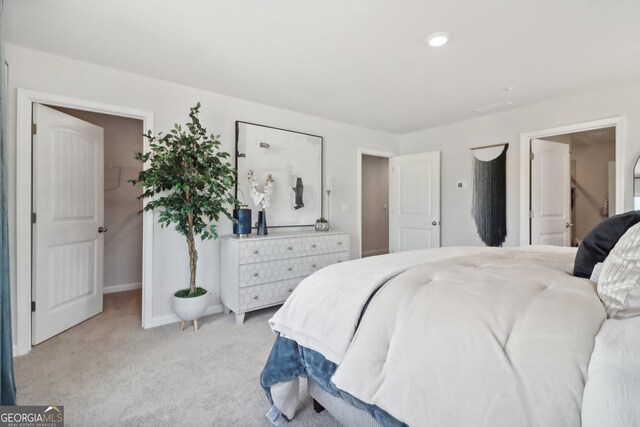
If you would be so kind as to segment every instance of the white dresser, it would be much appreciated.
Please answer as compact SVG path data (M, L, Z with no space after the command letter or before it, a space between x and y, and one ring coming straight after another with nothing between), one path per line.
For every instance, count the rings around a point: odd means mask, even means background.
M349 234L342 232L319 232L311 231L283 233L270 231L269 236L260 236L238 237L234 235L223 236L221 240L222 259L221 286L221 299L225 312L233 311L236 315L236 324L243 324L245 312L283 303L301 281L310 274L328 265L349 260Z

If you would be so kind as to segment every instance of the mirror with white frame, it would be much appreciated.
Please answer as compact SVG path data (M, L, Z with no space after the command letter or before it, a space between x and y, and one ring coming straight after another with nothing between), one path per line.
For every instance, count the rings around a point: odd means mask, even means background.
M635 165L634 172L634 210L640 210L640 159L639 157Z

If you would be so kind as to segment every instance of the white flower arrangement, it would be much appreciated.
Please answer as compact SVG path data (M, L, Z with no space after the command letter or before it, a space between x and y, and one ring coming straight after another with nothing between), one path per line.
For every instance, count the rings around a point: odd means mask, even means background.
M268 175L262 192L258 191L258 182L252 169L248 173L248 179L251 187L250 194L256 206L260 205L262 209L266 209L269 205L269 200L272 194L273 190L273 184L274 180L271 174Z

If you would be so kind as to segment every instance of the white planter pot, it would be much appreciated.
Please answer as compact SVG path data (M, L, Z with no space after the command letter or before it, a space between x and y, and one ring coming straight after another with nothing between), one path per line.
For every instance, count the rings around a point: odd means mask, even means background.
M197 297L181 298L173 296L173 307L176 314L182 321L191 321L199 319L207 309L209 301L209 293Z

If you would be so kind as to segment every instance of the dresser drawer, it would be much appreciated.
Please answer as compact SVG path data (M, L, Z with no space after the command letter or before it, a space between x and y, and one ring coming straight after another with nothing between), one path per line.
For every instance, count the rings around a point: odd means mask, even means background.
M301 239L267 239L263 240L248 240L239 243L239 264L255 263L300 256L302 253L302 243Z
M321 233L316 234L318 235L308 236L301 239L301 253L304 255L310 255L319 254L340 252L349 250L349 244L348 235L343 234L337 235L324 235Z
M284 302L293 291L302 279L298 278L279 282L267 283L260 285L240 288L239 293L239 311L242 312L265 306L273 305Z
M239 287L251 286L259 284L284 280L307 275L308 273L301 272L301 258L288 258L279 260L257 263L239 265Z
M349 260L349 252L335 252L333 253L310 256L300 258L298 269L301 275L307 276L329 265Z

